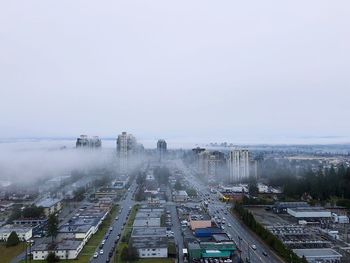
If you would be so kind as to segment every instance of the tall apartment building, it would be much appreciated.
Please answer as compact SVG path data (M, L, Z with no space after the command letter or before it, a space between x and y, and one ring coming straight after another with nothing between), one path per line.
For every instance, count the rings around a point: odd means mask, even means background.
M122 132L122 134L118 135L117 142L117 155L119 163L119 169L121 173L125 173L127 172L128 164L128 135L126 132Z
M90 138L86 135L81 135L79 136L81 137L77 138L76 145L77 148L83 147L90 148L100 148L102 143L101 144L101 139L97 136L92 136L94 137Z
M165 140L161 139L159 141L158 139L157 146L157 152L159 161L161 162L164 158L166 154L167 150L167 144Z
M247 150L236 149L229 152L229 156L228 161L229 170L230 182L235 182L240 181L249 177L249 151Z
M142 154L144 149L143 145L138 143L137 142L136 138L131 134L127 134L126 132L122 132L122 134L118 135L117 142L117 155L119 162L119 169L121 173L127 173L128 169L132 163L138 162L141 157Z

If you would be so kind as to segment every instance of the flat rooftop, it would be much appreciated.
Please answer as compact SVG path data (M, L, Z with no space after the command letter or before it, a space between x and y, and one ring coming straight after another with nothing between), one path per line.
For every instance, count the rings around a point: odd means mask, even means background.
M75 250L81 245L82 241L78 240L71 240L68 239L64 240L60 241L62 242L56 243L56 246L54 250ZM40 244L36 244L32 247L32 251L43 251L48 250L48 246L51 244L46 243L42 243Z
M292 207L294 208L289 208L287 209L292 210L298 212L318 212L322 211L322 212L326 211L324 212L328 212L330 211L326 210L322 207Z
M307 258L338 258L342 257L342 255L336 251L332 249L328 248L322 248L320 249L293 249L293 250L297 255L301 257L304 256Z
M145 228L142 227L138 228L134 228L131 235L133 237L138 237L155 236L166 236L166 228L164 227L143 227Z
M163 212L154 211L150 212L144 212L142 211L137 213L135 218L160 218L163 213Z
M86 225L68 225L60 227L58 232L61 233L86 233L94 226L85 224Z
M190 218L192 221L205 220L211 220L211 218L208 214L202 213L204 214L192 214L191 213Z
M20 233L27 232L33 229L30 227L21 226L17 225L6 225L0 228L0 233L8 233L10 230L11 232L14 231Z
M133 247L138 248L136 249L149 248L167 248L168 246L168 239L165 237L133 237L132 240Z
M48 198L40 200L36 203L36 206L40 206L45 208L49 208L55 205L60 202L61 202L61 199L57 198Z
M133 227L160 227L160 218L150 218L146 219L135 219L134 222Z

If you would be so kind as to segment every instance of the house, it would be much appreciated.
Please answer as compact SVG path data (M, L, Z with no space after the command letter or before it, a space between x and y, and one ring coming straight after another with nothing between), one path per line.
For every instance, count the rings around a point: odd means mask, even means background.
M0 228L0 240L6 242L8 238L12 232L16 232L17 235L20 241L25 241L29 240L32 236L32 229L31 227L27 227L14 225L6 225Z

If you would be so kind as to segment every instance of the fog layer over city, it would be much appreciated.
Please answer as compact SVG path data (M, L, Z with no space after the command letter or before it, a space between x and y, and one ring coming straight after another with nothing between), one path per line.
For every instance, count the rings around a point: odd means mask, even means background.
M94 149L76 149L73 141L37 140L29 141L22 141L4 142L0 144L0 181L4 182L8 181L12 182L16 180L20 182L26 182L43 177L52 177L56 176L69 175L72 170L89 170L89 169L106 167L115 156L115 149L110 148Z

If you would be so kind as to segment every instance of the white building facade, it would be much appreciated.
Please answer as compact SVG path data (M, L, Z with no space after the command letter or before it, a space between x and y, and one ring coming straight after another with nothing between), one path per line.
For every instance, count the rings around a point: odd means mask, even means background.
M247 150L236 149L229 152L228 164L229 168L229 172L230 182L238 182L249 177L249 151Z

